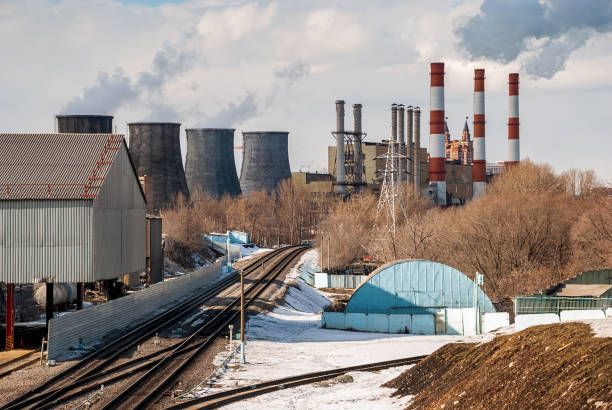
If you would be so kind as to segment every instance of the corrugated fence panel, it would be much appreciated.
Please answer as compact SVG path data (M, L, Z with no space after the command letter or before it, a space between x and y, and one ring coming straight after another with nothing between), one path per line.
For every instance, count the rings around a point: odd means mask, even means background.
M12 200L0 202L0 281L12 283L30 283L37 279L44 279L56 282L90 282L93 275L91 217L91 200Z
M170 307L195 290L213 282L219 275L225 265L225 257L214 264L175 279L155 284L148 288L106 303L90 307L86 309L55 318L50 321L48 359L53 360L65 360L70 359L70 351L78 346L80 338L87 348L93 347L114 331L129 329L142 322L156 310L164 307Z

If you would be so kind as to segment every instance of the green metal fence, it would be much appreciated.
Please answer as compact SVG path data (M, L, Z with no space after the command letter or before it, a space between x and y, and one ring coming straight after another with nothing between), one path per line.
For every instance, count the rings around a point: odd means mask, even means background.
M555 313L559 314L561 310L604 310L608 308L612 308L612 298L592 297L571 297L541 296L526 296L516 297L514 301L516 315L521 314L550 313Z

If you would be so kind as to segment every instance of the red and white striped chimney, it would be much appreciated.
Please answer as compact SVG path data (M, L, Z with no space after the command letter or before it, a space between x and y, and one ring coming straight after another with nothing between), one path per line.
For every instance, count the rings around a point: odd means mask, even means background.
M440 205L446 205L446 185L445 154L445 133L444 94L444 63L439 62L437 63L431 63L430 109L430 139L429 143L430 151L429 174L430 184L435 186L435 190L437 195L437 203Z
M486 194L486 162L485 139L485 98L484 89L485 69L474 69L474 76L473 119L473 130L474 134L473 145L473 198L477 198Z
M511 73L509 76L509 108L508 131L508 159L505 165L510 166L518 164L520 160L519 129L519 73Z

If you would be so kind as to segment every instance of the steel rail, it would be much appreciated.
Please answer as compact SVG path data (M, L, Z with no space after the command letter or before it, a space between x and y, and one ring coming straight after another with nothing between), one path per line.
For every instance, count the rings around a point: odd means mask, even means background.
M88 378L101 369L106 366L123 353L161 328L179 319L202 302L215 296L220 291L225 289L238 281L239 275L235 273L208 287L201 293L196 295L161 314L141 324L127 333L103 346L43 383L37 387L3 405L0 409L17 409L44 399L50 400L57 396L49 397L44 392L51 386L80 370L95 359L115 347L123 343L122 347L101 363L77 378L76 382L81 379ZM290 246L273 251L247 265L244 269L249 274L256 270L265 262L277 256L288 249L295 246ZM69 387L76 387L73 382ZM136 340L129 341L132 337Z
M333 378L354 371L373 371L413 364L420 362L428 356L417 356L408 358L366 364L310 373L287 377L250 385L197 398L186 401L167 408L166 410L173 410L189 408L191 407L201 409L213 408L260 395L287 388L295 387Z
M232 314L213 330L212 334L203 341L199 343L194 353L181 363L178 368L173 371L158 385L153 389L139 402L130 408L135 409L146 408L147 404L156 398L161 394L167 385L182 372L189 363L193 360L207 347L214 341L218 334L225 330L226 326L236 320L239 311ZM269 272L260 278L244 292L250 296L249 301L245 303L245 307L255 300L280 273L299 255L305 251L308 247L298 247L285 256L271 267ZM156 372L166 365L173 355L169 354L135 381L103 407L105 410L117 408L124 403L124 399L135 392L140 386L151 379ZM185 347L195 337L218 320L223 319L227 312L231 311L239 303L240 299L238 296L234 301L182 343L177 349ZM250 297L252 291L257 291L254 295ZM260 289L255 289L261 285Z

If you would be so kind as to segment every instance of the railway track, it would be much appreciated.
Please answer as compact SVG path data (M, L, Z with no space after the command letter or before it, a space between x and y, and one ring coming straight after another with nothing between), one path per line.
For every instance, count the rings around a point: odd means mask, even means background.
M120 408L141 409L147 408L168 389L171 385L196 358L211 345L217 336L226 330L228 325L236 321L240 314L240 297L238 296L220 312L199 329L151 368L132 383L103 407L104 410ZM270 264L265 274L245 289L245 309L286 269L308 248L299 247L289 251L287 255ZM180 350L190 349L182 353ZM201 340L198 336L204 336Z
M313 383L334 378L350 372L359 371L375 371L395 367L416 364L422 360L427 356L418 356L400 359L341 368L298 375L250 385L213 394L194 399L191 399L167 408L167 410L188 409L205 409L214 408L268 393L275 391Z
M110 368L113 363L124 354L150 337L159 330L170 326L207 301L215 297L221 292L239 281L239 273L233 273L194 296L161 314L147 321L93 352L39 386L9 402L0 408L5 409L40 408L48 408L62 401L67 397L78 397L74 394L69 394L77 389L88 390L84 386L101 378L127 369L127 371L115 377L116 381L155 365L156 361L155 357L167 352L174 355L178 354L179 343L147 356L129 361ZM243 270L246 277L254 273L262 266L287 252L291 252L298 247L292 246L273 251L246 266ZM138 367L134 367L141 362L146 363ZM101 382L96 382L97 389Z
M15 371L28 367L40 362L40 351L35 350L27 354L0 365L0 379L10 374Z

